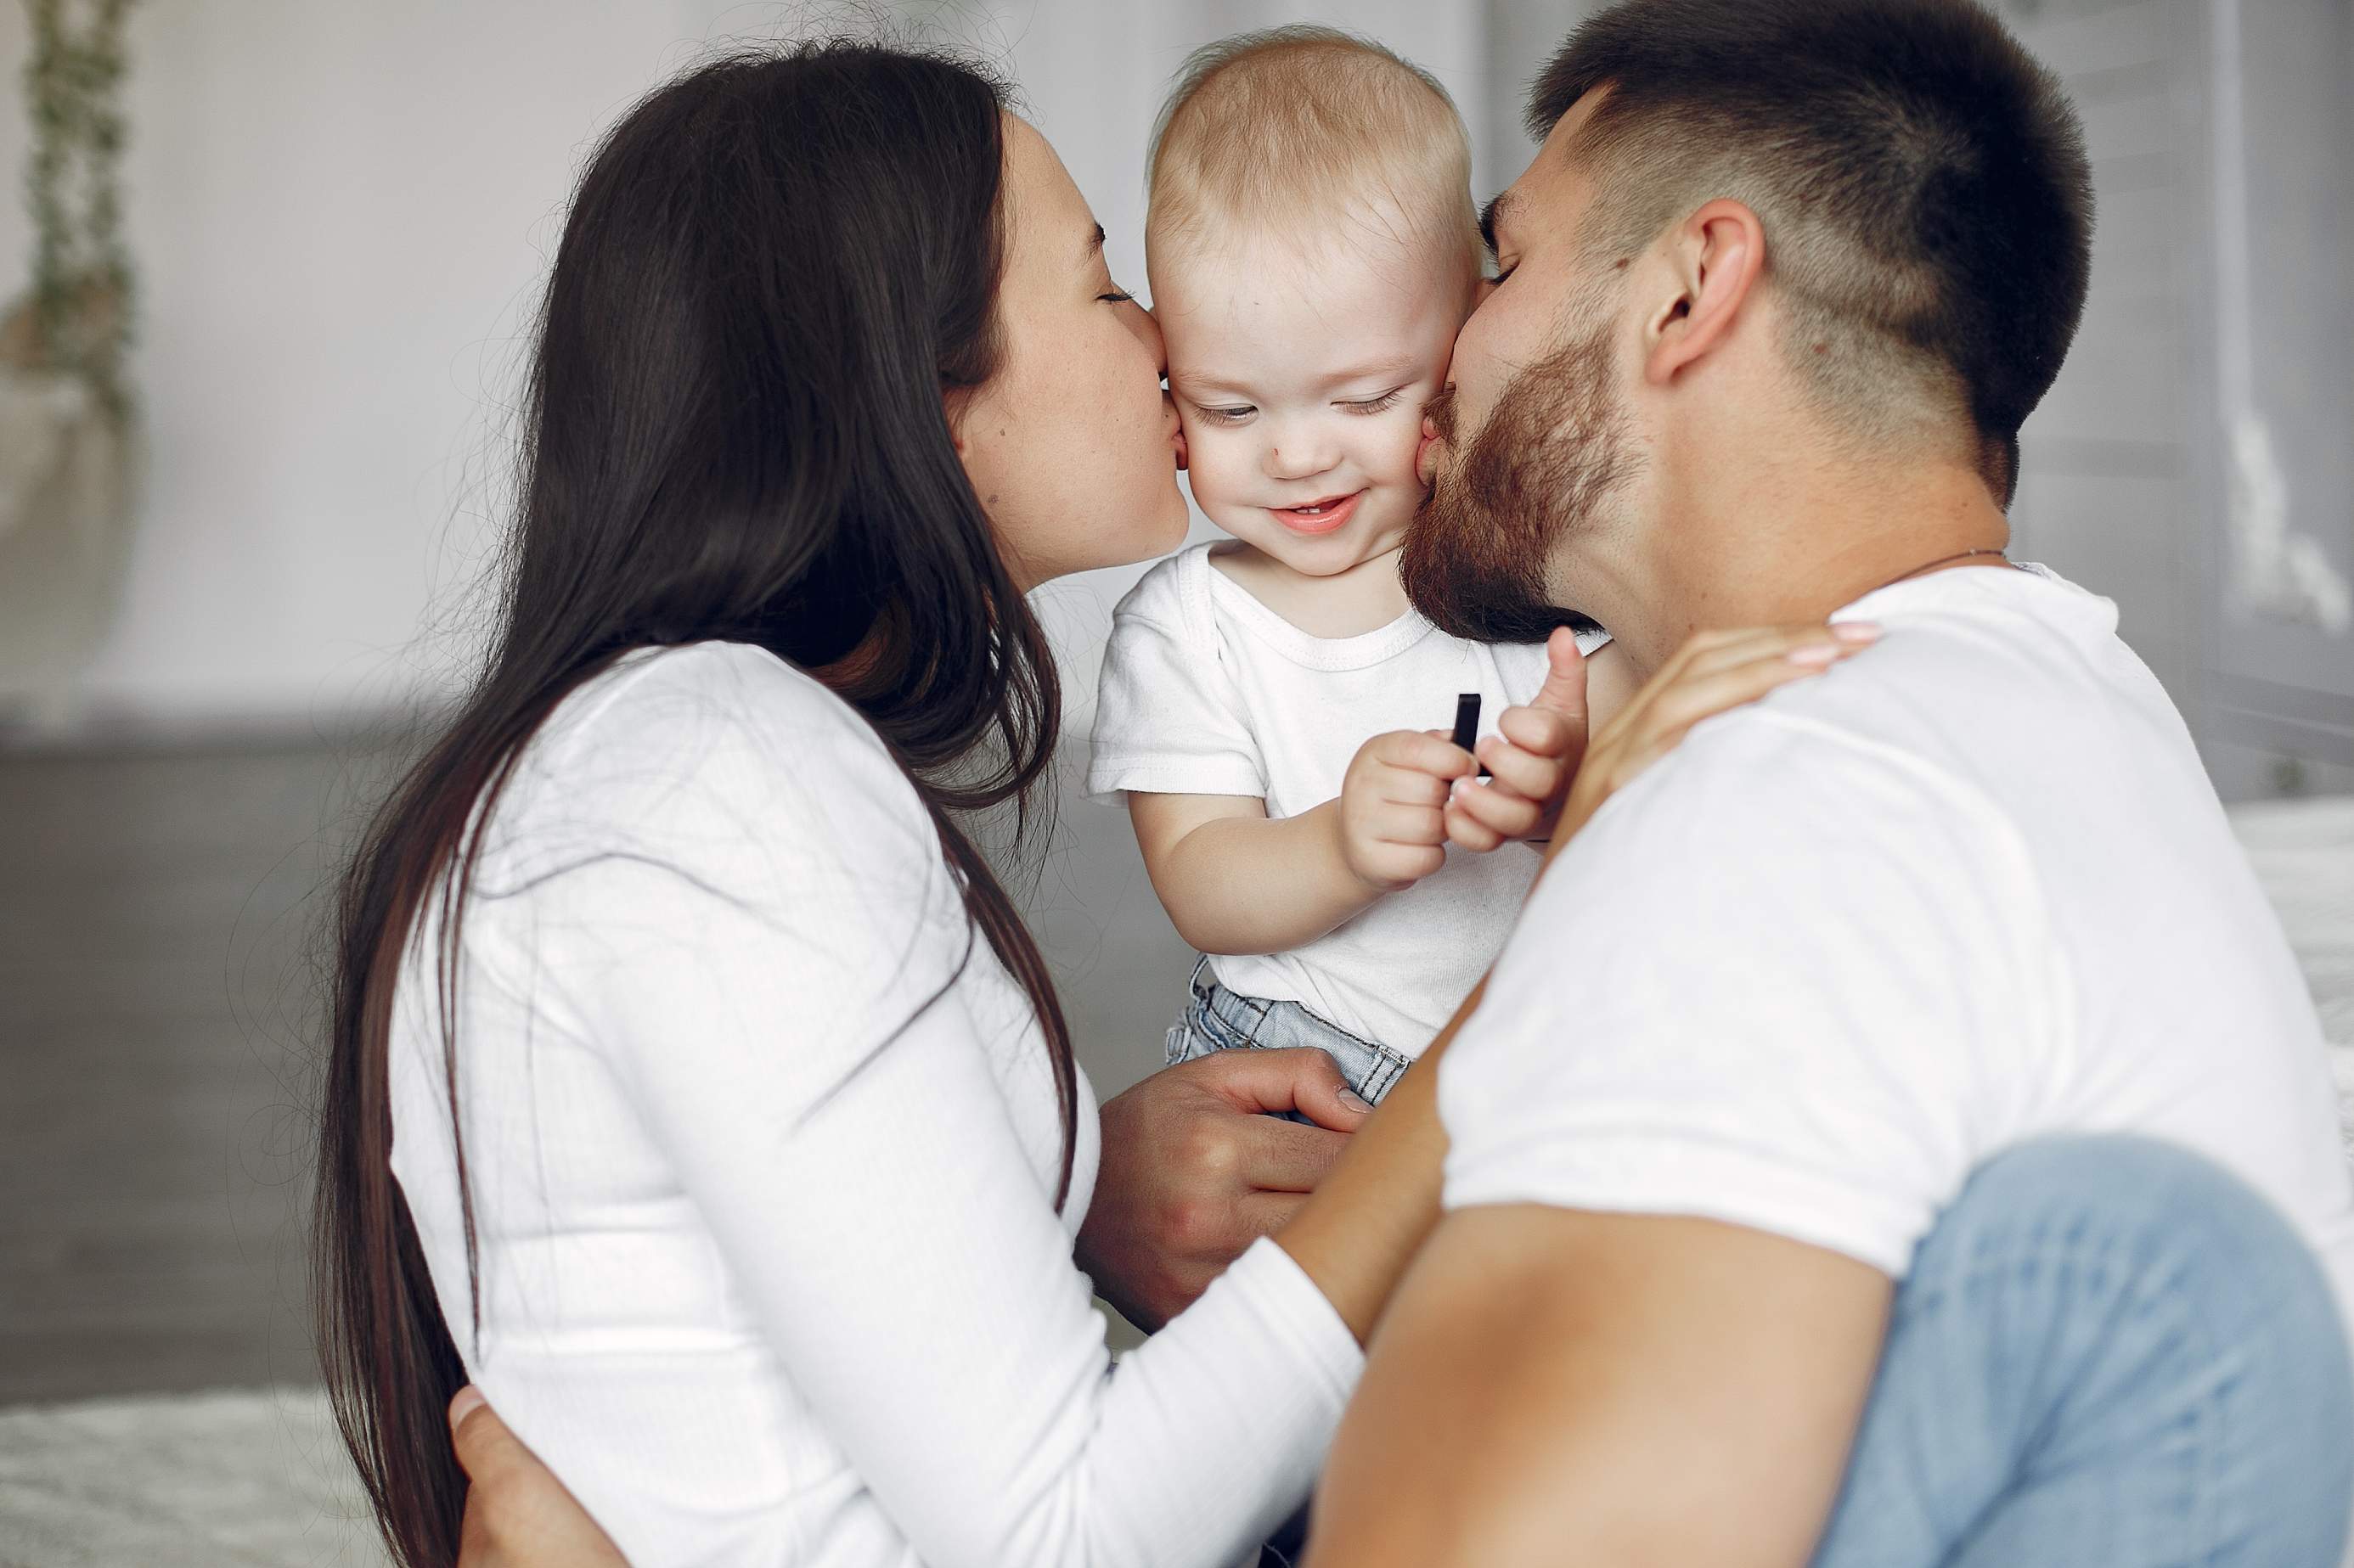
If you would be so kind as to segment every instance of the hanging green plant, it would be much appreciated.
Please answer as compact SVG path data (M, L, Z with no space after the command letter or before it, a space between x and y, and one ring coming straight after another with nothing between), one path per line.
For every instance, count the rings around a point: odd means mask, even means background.
M25 370L67 373L85 381L99 408L119 427L129 420L132 401L124 367L133 318L133 276L122 232L120 162L126 137L121 98L125 77L124 23L133 0L25 0L31 23L32 48L24 79L33 135L27 189L36 236L32 289L0 324L0 364Z

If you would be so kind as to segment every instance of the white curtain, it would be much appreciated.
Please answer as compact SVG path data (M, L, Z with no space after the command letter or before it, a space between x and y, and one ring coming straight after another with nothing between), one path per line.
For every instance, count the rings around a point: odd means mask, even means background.
M2208 0L2209 156L2212 183L2213 460L2203 471L2221 527L2210 603L2214 632L2208 662L2210 760L2235 794L2354 788L2354 296L2349 296L2349 248L2354 248L2354 100L2344 85L2354 64L2354 8L2341 0Z

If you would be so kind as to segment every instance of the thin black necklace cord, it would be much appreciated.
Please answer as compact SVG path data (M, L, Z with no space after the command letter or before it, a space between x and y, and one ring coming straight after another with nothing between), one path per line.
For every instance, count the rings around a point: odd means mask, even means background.
M1991 556L2004 558L2004 564L2016 569L2016 564L2008 561L2006 549L1979 547L1967 550L1935 559L1900 574L1869 591L1877 592L1944 566L1978 556Z

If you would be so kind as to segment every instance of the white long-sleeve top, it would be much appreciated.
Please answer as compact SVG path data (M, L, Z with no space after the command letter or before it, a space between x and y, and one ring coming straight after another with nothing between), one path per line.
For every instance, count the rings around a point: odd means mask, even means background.
M821 684L752 646L712 643L634 653L567 699L535 740L490 821L455 971L455 1097L445 1078L436 978L441 909L429 909L397 989L390 1067L397 1173L445 1313L475 1382L637 1564L1218 1564L1234 1560L1305 1496L1362 1361L1352 1336L1287 1254L1264 1240L1116 1372L1071 1246L1096 1177L1098 1126L1084 1079L1072 1193L1055 1213L1061 1136L1044 1042L1022 991L973 932L921 802L867 725ZM467 1270L451 1116L455 1098L479 1245L479 1329Z

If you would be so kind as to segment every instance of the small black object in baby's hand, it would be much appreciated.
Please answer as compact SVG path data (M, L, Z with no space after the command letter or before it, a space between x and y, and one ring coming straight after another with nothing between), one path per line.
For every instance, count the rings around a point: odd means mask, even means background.
M1482 704L1481 694L1475 692L1459 694L1451 739L1455 746L1468 752L1473 751ZM1478 769L1480 778L1491 777L1490 770L1483 765Z

